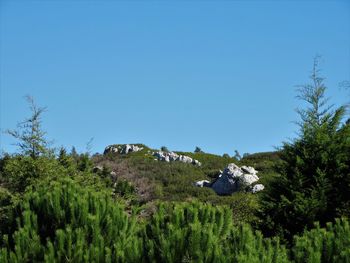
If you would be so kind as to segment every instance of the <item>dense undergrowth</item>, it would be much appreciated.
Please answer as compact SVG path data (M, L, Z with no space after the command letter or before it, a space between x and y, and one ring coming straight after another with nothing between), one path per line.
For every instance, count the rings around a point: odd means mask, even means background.
M162 202L158 204L156 212L149 218L139 218L140 209L127 212L125 205L112 199L109 193L104 191L97 192L94 188L81 186L72 178L65 177L52 181L43 180L40 184L32 187L24 194L22 202L12 209L11 232L2 237L2 248L0 252L0 262L277 262L347 262L350 256L350 229L347 219L336 220L335 224L329 223L326 228L317 227L294 238L293 245L288 249L277 238L264 238L260 231L255 231L247 224L234 225L231 210L226 206L214 206L197 201L187 202Z

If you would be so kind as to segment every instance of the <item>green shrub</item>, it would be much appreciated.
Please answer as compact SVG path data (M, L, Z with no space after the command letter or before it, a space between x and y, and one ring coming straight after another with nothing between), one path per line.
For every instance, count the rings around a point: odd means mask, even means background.
M159 202L155 212L146 219L136 217L135 212L141 209L132 209L134 212L127 214L124 206L110 198L110 194L87 186L82 187L68 176L55 181L44 180L27 191L18 209L13 209L13 222L15 226L8 235L4 235L0 251L0 262L160 262L235 262L239 263L252 262L276 263L293 262L348 262L350 255L350 231L348 219L337 220L335 224L328 224L326 229L320 228L317 224L315 229L304 232L302 236L294 236L295 244L289 251L277 238L264 238L259 231L253 231L248 224L234 224L229 206L215 206L196 201L190 202Z
M327 223L326 228L321 228L318 223L315 224L315 228L309 231L305 231L302 236L295 236L294 239L295 244L292 250L295 262L335 262L339 263L344 262L350 262L350 230L349 221L343 218L344 219L336 219L334 224L330 223Z
M198 202L191 202L189 203L160 203L158 210L151 219L150 223L146 225L144 240L146 256L148 262L274 262L279 263L288 262L287 251L284 247L280 245L278 239L271 240L263 238L260 232L254 232L249 225L233 226L232 214L229 208L224 206L216 207Z
M80 187L72 180L67 177L56 182L52 182L48 185L40 185L34 190L27 192L21 207L21 212L17 219L17 230L7 237L7 246L0 251L0 262L118 262L140 262L141 241L137 237L138 226L133 216L129 217L124 211L124 207L117 203L113 202L107 194L97 193L90 189Z
M66 169L61 165L53 158L45 157L40 157L34 158L27 156L18 155L8 158L4 161L3 168L0 175L1 176L1 180L6 187L8 189L13 192L23 192L26 187L34 183L39 180L46 178L55 178L59 174L66 174Z

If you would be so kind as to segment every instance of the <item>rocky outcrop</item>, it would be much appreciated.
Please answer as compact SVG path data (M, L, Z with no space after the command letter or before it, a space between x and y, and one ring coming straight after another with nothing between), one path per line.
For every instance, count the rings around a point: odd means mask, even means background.
M203 183L202 185L211 187L217 194L222 195L230 195L240 190L249 189L253 193L259 192L265 188L262 184L258 184L252 187L253 184L259 180L259 178L257 175L258 172L252 167L246 166L239 167L235 164L231 162L224 170L216 179L216 180L211 183L204 185ZM195 183L198 186L202 187L200 183L204 181L199 181Z
M137 152L143 150L143 147L140 147L136 145L128 144L124 144L126 145L111 145L106 147L104 151L104 154L112 153L127 154L133 152Z
M201 166L201 164L199 161L192 158L188 156L182 155L180 155L174 152L171 152L160 151L156 152L153 152L152 155L156 157L156 159L160 161L171 162L177 161L180 162L187 163L199 166Z

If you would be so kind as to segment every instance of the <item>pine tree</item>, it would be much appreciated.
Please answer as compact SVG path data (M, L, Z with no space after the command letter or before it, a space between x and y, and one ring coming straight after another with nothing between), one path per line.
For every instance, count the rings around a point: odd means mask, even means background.
M26 193L24 200L21 204L19 216L17 219L18 225L17 229L4 238L6 245L0 250L0 262L57 262L141 262L141 240L137 234L139 230L134 217L128 216L124 211L122 204L114 203L107 193L97 193L87 188L83 188L71 179L62 177L57 181L43 182L30 191Z
M65 148L63 147L61 147L59 151L58 157L58 161L60 164L66 168L70 168L73 167L74 163L74 161L72 157L68 155Z
M202 149L199 147L197 145L194 151L194 153L203 153Z
M45 138L46 132L42 128L42 124L41 119L42 115L46 110L46 108L40 107L37 106L33 98L29 96L26 96L26 99L30 107L31 112L31 116L18 124L17 130L7 130L6 132L13 137L19 141L16 144L24 155L27 155L33 158L37 158L41 155L44 155L50 153L48 147L50 142Z
M74 160L77 160L79 155L78 154L75 147L73 146L71 150L70 155Z
M350 132L349 125L342 124L342 120L346 113L344 105L334 110L328 104L328 100L325 96L326 89L323 78L319 76L318 61L316 57L311 77L311 83L300 87L298 97L307 103L308 107L298 110L301 120L299 124L299 137L292 141L284 143L281 153L281 157L284 162L279 169L281 175L276 181L271 183L263 198L263 210L261 215L263 219L263 227L268 234L272 235L279 232L290 240L294 234L302 231L306 227L311 227L315 221L319 221L323 224L334 219L334 217L339 216L349 207L349 196L345 188L349 186L350 157L349 152L349 145Z
M343 218L341 219L336 219L334 224L328 223L325 228L321 228L319 224L315 223L314 229L304 232L303 235L294 237L294 245L292 249L292 255L296 263L297 262L349 262L350 256L350 229L349 222Z

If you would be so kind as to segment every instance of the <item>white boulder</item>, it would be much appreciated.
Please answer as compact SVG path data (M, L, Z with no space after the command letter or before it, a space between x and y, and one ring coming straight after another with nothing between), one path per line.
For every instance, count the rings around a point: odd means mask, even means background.
M254 186L251 191L253 192L251 193L256 193L261 191L265 189L263 188L265 188L263 184L258 184L254 185Z
M243 175L239 177L239 180L243 187L244 186L248 186L258 181L259 179L259 177L254 174L243 174Z
M224 169L223 173L230 176L234 178L240 177L243 173L241 169L242 168L239 168L236 164L232 163L231 163Z
M219 195L229 195L240 190L243 190L250 186L259 180L259 178L257 175L258 171L257 171L252 167L246 166L238 167L235 163L230 163L216 179L214 182L212 182L210 187ZM264 186L260 184L256 184L252 189L253 193L263 190Z
M229 175L225 174L221 174L214 183L212 183L211 187L217 194L222 195L229 195L239 190L239 183L237 179Z
M202 180L195 182L195 186L200 187L209 186L210 185L210 181L206 180Z
M258 173L253 167L247 166L242 166L241 169L244 173L252 174L256 174Z

